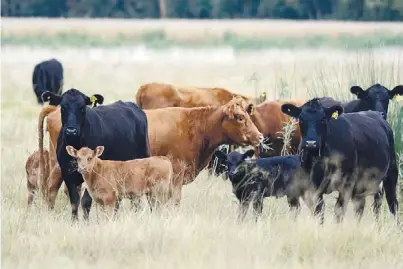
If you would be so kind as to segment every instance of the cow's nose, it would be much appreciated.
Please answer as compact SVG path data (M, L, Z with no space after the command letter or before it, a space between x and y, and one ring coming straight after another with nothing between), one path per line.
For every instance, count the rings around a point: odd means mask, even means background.
M312 140L307 140L305 143L305 147L308 148L316 148L317 144L316 141Z
M65 134L69 136L73 136L77 135L77 129L75 128L66 128L65 133Z

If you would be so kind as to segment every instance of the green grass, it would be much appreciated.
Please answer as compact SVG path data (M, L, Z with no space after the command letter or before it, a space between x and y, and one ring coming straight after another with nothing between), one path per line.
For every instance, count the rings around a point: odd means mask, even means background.
M186 41L181 40L169 39L163 30L155 30L139 35L135 35L121 34L115 37L111 36L105 37L68 32L55 33L54 35L29 34L25 35L14 35L11 33L3 33L1 40L3 46L25 45L35 47L80 47L84 48L89 47L109 47L126 46L142 44L152 48L160 49L164 49L175 46L197 48L201 48L221 46L229 46L237 50L256 50L268 48L318 48L322 47L352 49L370 48L389 46L396 46L403 47L403 34L394 34L390 33L386 34L380 33L356 35L350 34L344 34L337 36L313 34L303 37L274 37L252 38L244 37L230 31L225 32L222 37L210 37L200 40L199 39Z

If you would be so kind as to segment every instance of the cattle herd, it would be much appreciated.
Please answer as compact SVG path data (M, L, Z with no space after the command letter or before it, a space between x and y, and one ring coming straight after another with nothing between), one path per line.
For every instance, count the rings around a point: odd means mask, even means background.
M363 214L366 196L373 195L373 211L377 219L384 193L390 212L397 218L398 209L397 192L398 170L393 131L387 121L389 100L403 94L402 84L390 90L377 83L366 90L354 85L350 90L357 98L345 104L327 96L304 100L266 101L266 94L253 98L233 93L222 88L179 87L167 84L153 83L142 85L137 92L136 102L120 100L103 106L104 97L99 94L88 96L75 88L63 92L63 67L57 60L53 59L36 65L33 74L33 87L39 104L50 103L41 110L38 118L39 150L31 154L26 163L28 194L28 206L32 203L35 194L38 190L49 208L53 209L59 188L65 182L65 193L70 198L73 220L78 220L78 207L81 203L84 220L88 219L93 199L102 206L110 217L116 216L121 198L130 198L133 211L140 207L140 198L145 194L151 209L170 202L177 207L181 200L182 186L191 183L205 167L214 175L222 174L229 179L240 205L239 216L242 220L250 206L257 217L262 213L264 197L286 197L290 208L298 212L300 198L312 212L323 222L324 202L323 195L338 192L338 197L335 206L335 214L338 221L342 220L348 201L353 201L358 219ZM282 130L292 119L296 119L297 127L286 144ZM48 150L43 147L45 119L49 142ZM235 150L234 146L252 146L244 153ZM284 155L285 148L293 155ZM229 150L221 150L223 145ZM86 187L82 193L83 182Z

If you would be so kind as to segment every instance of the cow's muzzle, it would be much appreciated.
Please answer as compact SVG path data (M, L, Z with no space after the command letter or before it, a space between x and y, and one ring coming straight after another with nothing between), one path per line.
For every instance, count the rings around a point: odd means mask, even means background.
M316 149L318 144L315 140L307 140L306 142L305 140L304 147L306 149Z
M66 136L71 136L69 137L73 136L77 136L78 134L78 130L75 128L66 128L64 133L65 133Z

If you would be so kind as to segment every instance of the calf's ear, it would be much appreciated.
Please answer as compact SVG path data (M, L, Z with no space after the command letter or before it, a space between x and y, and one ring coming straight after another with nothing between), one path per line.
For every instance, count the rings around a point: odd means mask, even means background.
M249 150L244 153L243 152L243 157L244 159L248 157L251 158L253 157L255 152L254 149L251 149Z
M397 86L393 89L394 90L389 91L389 98L392 99L395 97L397 98L399 96L403 95L403 85L399 85Z
M285 114L295 118L298 118L301 112L301 108L300 107L296 107L295 105L287 103L288 104L283 104L281 107L282 112Z
M225 160L227 159L227 155L221 151L220 150L216 150L214 154L214 156L218 158L218 159Z
M95 151L95 155L98 157L101 156L104 151L104 146L97 146Z
M343 107L339 105L335 105L333 106L325 109L326 116L328 119L332 118L337 119L337 117L343 113ZM335 114L336 113L338 114Z
M45 102L49 101L49 105L53 105L55 106L60 105L62 98L60 95L57 95L49 91L46 91L42 93L41 96L42 101Z
M69 155L75 158L77 157L77 150L73 147L68 145L67 147L66 145L66 150Z
M350 92L355 95L359 98L360 98L364 97L365 93L365 91L359 86L353 86L350 88Z

